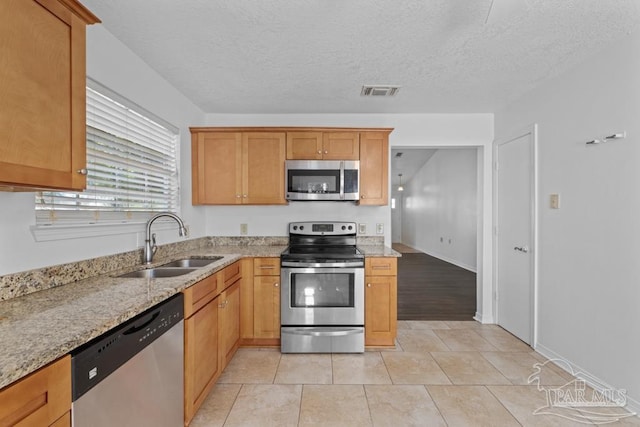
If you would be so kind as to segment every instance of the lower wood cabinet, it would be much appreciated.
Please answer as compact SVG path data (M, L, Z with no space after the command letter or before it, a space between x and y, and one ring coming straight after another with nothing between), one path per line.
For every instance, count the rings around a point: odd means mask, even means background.
M240 330L240 289L242 278L241 260L184 290L185 303L184 340L184 407L185 425L189 425L195 414L208 395L220 375L233 356L238 347Z
M261 257L252 259L246 266L246 276L250 275L250 279L243 279L241 317L242 338L241 343L248 346L279 346L280 342L280 257Z
M39 427L44 426L67 427L71 425L70 415L71 403L71 357L67 355L56 361L44 367L0 391L0 426L30 426Z
M390 257L382 257L378 258L365 258L365 346L394 346L397 333L397 259Z

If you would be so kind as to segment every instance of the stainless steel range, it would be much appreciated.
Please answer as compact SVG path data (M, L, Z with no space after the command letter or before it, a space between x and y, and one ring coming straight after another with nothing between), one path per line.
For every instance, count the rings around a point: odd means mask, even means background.
M364 255L356 248L356 224L352 222L296 222L289 224L289 247L281 256L281 351L285 353L364 353Z

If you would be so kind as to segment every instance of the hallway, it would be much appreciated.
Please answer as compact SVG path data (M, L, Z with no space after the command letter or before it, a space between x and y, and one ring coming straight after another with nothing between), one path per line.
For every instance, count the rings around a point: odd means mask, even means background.
M402 253L402 257L398 259L398 320L472 320L476 310L476 274L470 271L415 250L406 246L394 244L392 248Z

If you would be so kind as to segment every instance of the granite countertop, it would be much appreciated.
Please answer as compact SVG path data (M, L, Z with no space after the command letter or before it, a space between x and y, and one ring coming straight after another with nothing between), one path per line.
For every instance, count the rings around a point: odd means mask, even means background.
M85 343L149 308L244 257L278 257L287 246L252 245L251 246L210 246L179 253L155 261L152 266L157 266L173 260L189 257L202 257L223 256L220 260L182 276L167 278L118 278L114 276L141 268L141 266L118 270L0 302L0 389L66 354ZM366 256L401 256L397 252L387 247L375 245L358 246Z

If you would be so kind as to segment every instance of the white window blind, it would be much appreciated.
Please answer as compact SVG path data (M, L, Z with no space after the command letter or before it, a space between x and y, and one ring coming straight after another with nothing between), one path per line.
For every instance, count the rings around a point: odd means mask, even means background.
M166 211L177 213L179 202L177 159L178 132L172 126L165 124L141 108L94 84L87 88L87 189L83 192L55 191L40 192L36 194L36 225L72 225L144 222L155 212Z

